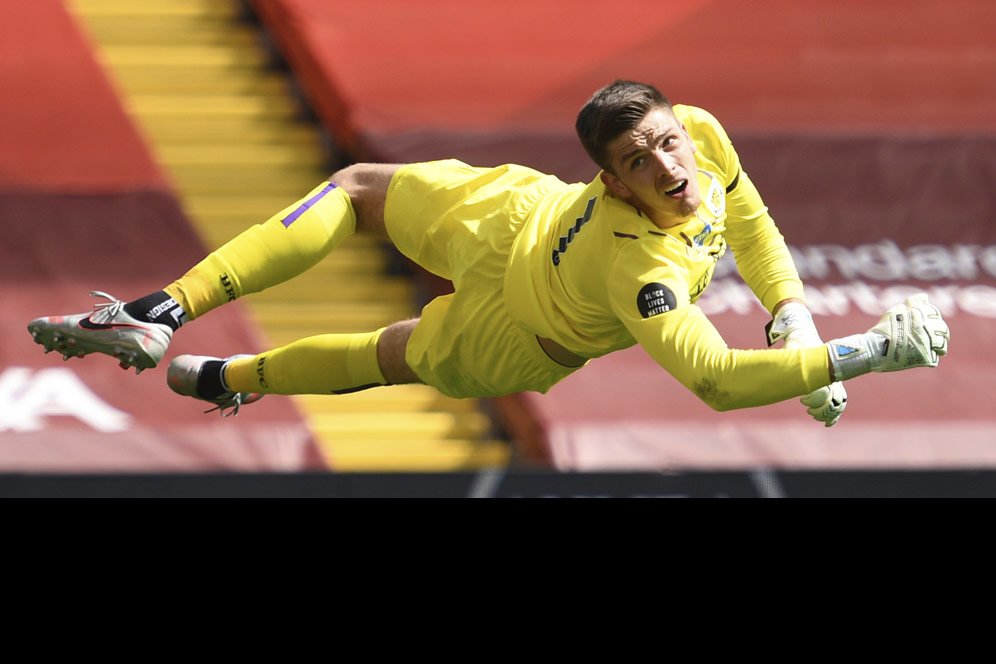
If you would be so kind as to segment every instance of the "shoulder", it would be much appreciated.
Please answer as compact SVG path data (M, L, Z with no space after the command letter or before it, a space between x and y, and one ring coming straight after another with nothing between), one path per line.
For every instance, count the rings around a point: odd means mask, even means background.
M670 245L676 241L662 233L658 234L651 231L641 230L631 235L618 233L613 233L617 239L617 252L610 271L610 278L624 281L641 278L649 272L662 270L680 277L686 276L680 256L676 254L676 249Z
M627 319L638 320L660 312L652 311L658 307L657 303L666 294L667 311L681 304L688 304L689 287L687 270L669 252L664 238L644 237L630 242L620 252L610 271L607 286L610 304L617 315Z
M673 109L674 115L682 122L690 134L694 132L699 133L708 133L726 136L726 132L719 120L710 112L702 108L694 106L681 104L674 104Z
M708 147L723 148L731 142L725 129L716 117L708 111L698 107L686 105L675 105L673 108L675 117L681 122L695 143L700 147Z
M725 183L729 184L736 176L739 171L739 158L725 129L716 117L704 109L698 107L685 105L675 105L673 109L676 118L681 122L695 146L697 152L696 157L702 167L718 174L723 174Z

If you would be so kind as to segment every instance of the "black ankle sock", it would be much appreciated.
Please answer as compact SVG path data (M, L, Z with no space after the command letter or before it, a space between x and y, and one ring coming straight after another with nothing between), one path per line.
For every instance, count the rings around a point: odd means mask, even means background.
M167 325L175 331L186 322L186 314L178 303L164 291L158 291L125 304L124 309L129 315L139 320Z
M221 370L224 362L219 360L209 360L204 363L199 374L197 383L196 392L200 398L209 400L217 398L228 391L222 384L221 375Z

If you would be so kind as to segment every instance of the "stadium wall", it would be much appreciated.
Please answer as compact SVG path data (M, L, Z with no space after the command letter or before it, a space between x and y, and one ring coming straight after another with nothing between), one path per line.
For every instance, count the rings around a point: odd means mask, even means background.
M175 279L204 255L206 249L188 222L170 183L156 164L97 61L92 48L60 1L40 0L28 3L0 2L0 85L7 101L0 105L0 331L0 472L45 472L288 471L326 468L301 415L287 398L266 399L231 421L203 415L201 404L176 397L165 385L165 367L127 376L108 357L63 363L57 353L45 355L27 333L26 324L36 316L89 310L98 301L87 296L89 290L102 290L127 300L152 292ZM172 346L166 360L179 353L231 354L261 348L256 332L238 304L213 314L210 322L191 326Z
M526 393L495 401L526 462L572 470L741 468L990 467L996 464L996 386L993 303L996 202L991 184L996 167L996 53L989 28L996 20L996 5L986 0L961 0L942 6L924 0L816 3L764 0L747 4L728 0L627 1L613 7L613 13L640 16L640 22L608 30L604 2L517 2L473 6L444 0L428 3L381 0L354 5L308 0L251 2L299 80L304 95L335 139L357 160L412 161L456 157L482 166L518 161L554 173L568 181L589 180L596 172L572 135L574 115L594 89L618 77L655 82L673 101L706 107L722 121L798 259L819 326L826 338L867 330L886 308L918 289L929 292L952 324L952 353L938 369L864 378L847 384L851 398L844 419L832 429L821 429L795 401L751 411L714 414L636 349L599 359L544 395ZM766 316L727 262L701 304L733 347L761 348Z

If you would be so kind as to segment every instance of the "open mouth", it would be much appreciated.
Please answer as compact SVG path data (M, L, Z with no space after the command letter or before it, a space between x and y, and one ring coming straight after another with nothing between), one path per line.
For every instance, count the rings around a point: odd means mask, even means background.
M674 196L679 195L687 188L688 184L688 180L680 180L670 186L670 188L664 190L664 194L668 196Z

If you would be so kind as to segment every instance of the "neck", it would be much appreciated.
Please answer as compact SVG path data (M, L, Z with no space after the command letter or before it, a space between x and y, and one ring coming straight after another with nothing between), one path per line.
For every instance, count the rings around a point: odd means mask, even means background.
M663 229L671 228L682 225L694 217L695 211L683 216L679 216L671 214L666 214L645 205L637 199L633 198L626 201L633 207L643 216L647 218L657 227Z

